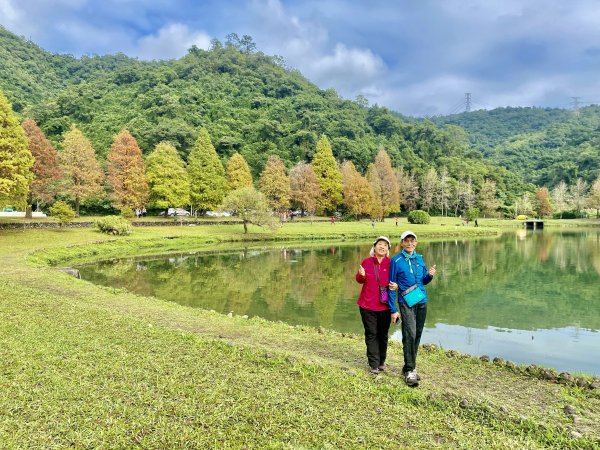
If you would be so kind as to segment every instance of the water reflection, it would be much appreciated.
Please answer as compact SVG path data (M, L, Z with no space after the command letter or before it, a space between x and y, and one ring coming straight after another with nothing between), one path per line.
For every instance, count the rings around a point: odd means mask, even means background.
M544 232L519 230L496 239L468 240L453 239L439 242L419 243L428 264L438 264L438 277L429 287L430 306L423 340L474 354L499 355L519 363L538 363L564 370L577 370L600 374L600 364L593 355L600 343L600 303L598 292L600 277L600 233L596 231ZM358 266L369 250L370 244L335 245L316 248L247 249L206 255L181 255L141 260L113 260L81 268L82 277L99 284L126 288L137 293L174 301L184 305L286 321L293 324L320 325L342 331L363 332L355 301L361 288L353 279ZM400 340L399 330L395 330L393 338Z

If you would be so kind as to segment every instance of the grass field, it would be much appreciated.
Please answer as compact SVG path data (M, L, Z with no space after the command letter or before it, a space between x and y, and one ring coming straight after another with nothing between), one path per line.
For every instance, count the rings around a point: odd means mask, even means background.
M93 285L57 271L54 267L116 256L211 250L223 243L233 246L252 244L264 246L280 240L369 240L382 233L396 238L408 225L401 220L397 228L393 220L382 223L317 223L284 224L273 235L253 226L245 236L240 225L136 227L129 237L108 237L90 229L0 230L0 448L455 448L600 448L600 390L546 382L520 368L486 362L434 348L424 348L418 357L423 381L418 389L406 388L400 376L401 346L391 344L390 371L376 377L367 374L362 337L250 318L231 317ZM478 228L460 226L456 220L441 218L426 226L411 226L421 240L455 236L492 238L503 229L482 219ZM575 414L565 414L567 404L575 408ZM506 222L503 228L519 225Z

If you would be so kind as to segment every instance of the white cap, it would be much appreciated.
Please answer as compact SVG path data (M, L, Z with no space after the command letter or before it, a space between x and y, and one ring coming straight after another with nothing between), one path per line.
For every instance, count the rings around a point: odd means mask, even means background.
M370 254L371 258L375 256L375 245L380 241L385 241L388 245L388 249L387 253L389 257L389 250L391 246L391 244L389 240L386 236L380 236L375 239L375 240L369 254Z
M389 239L385 236L378 236L373 243L373 247L374 246L376 245L378 241L382 240L386 242L387 242L389 248L390 246L391 248L391 244Z
M407 230L401 234L400 239L403 240L408 236L414 236L415 240L417 240L417 236L414 232Z

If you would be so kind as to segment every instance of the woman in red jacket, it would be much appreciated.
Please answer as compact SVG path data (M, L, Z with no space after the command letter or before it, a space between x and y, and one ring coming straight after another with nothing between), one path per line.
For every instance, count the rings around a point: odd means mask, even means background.
M378 374L386 369L385 363L388 343L388 335L391 319L389 307L387 303L390 261L389 255L390 245L389 238L380 235L374 242L370 253L370 257L363 260L356 275L356 281L363 285L357 302L360 312L365 332L365 341L370 372L374 374Z

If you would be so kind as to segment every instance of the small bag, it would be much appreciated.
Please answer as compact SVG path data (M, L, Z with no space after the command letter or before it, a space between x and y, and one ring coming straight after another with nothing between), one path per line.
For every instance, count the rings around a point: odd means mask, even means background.
M425 293L421 290L417 284L414 284L404 291L401 294L403 298L409 307L411 307L418 303L426 297Z
M388 302L388 291L387 286L384 287L380 286L379 275L379 274L375 261L373 261L374 269L379 289L379 299L380 303L385 304L389 303Z
M388 303L388 292L387 287L383 287L379 286L380 294L379 298L381 303L386 304Z

